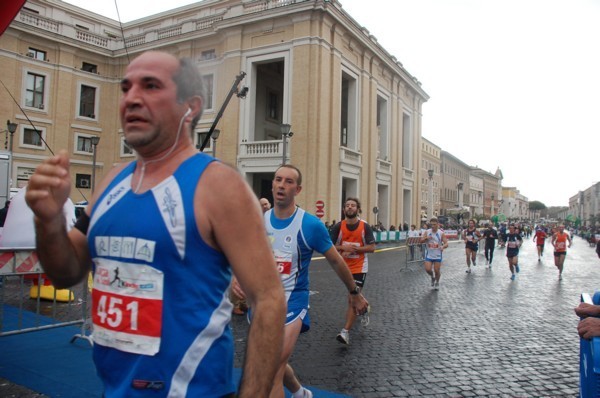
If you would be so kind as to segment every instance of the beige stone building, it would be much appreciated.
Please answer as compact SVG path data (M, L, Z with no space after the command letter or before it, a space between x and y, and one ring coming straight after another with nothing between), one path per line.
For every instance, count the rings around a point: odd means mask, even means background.
M470 189L470 175L471 167L455 156L446 151L442 150L441 153L442 177L441 196L441 213L446 216L451 216L456 220L458 215L471 212L469 207Z
M527 197L521 194L519 190L515 187L502 187L503 197L503 201L500 210L507 218L514 221L517 220L523 220L530 219L529 202Z
M442 167L441 158L441 148L424 137L421 137L421 162L420 175L421 197L421 219L427 219L440 214L440 190L442 178L441 167Z
M476 213L482 215L486 220L490 220L492 216L498 214L500 200L502 202L502 174L499 168L494 174L493 174L474 166L471 171L472 175L476 176L482 180L482 191L481 189L482 196L480 206L481 212Z
M0 40L1 79L17 102L6 95L0 96L0 115L20 125L14 135L12 186L24 186L36 166L53 152L65 147L70 153L73 188L72 199L78 201L90 197L94 147L92 138L99 137L96 153L96 181L103 177L113 164L135 159L134 154L124 145L118 117L119 81L129 60L146 50L161 50L193 59L203 74L207 88L206 109L196 132L196 141L210 128L236 76L242 71L247 74L241 84L249 88L245 99L233 98L219 123L217 157L237 168L251 185L258 196L270 196L270 182L273 171L285 160L298 166L304 173L304 187L298 202L313 213L317 199L325 202L325 220L339 219L343 198L356 195L363 200L364 219L375 222L374 207L378 208L377 219L386 225L417 221L420 217L421 200L419 175L421 131L421 106L429 98L417 80L334 0L293 0L259 1L237 0L204 1L123 24L124 40L118 22L57 0L29 0ZM281 124L290 124L293 135L284 142Z

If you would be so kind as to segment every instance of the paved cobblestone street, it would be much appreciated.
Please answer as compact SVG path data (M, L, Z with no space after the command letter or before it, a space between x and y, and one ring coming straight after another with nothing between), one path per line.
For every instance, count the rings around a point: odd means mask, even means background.
M344 287L324 260L313 261L311 268L311 330L301 336L291 362L303 384L356 397L400 397L404 396L475 397L576 397L579 393L579 339L576 332L577 318L573 312L581 292L592 292L599 288L600 263L593 249L582 239L576 238L566 260L563 280L559 282L550 245L546 246L543 261L538 263L534 243L530 240L524 240L519 262L521 270L516 280L511 282L505 252L497 247L492 270L487 269L483 255L478 255L478 263L472 274L465 274L464 244L454 242L445 253L440 291L431 291L429 278L420 265L413 264L405 271L405 250L398 249L379 252L370 257L370 270L364 291L372 306L370 326L364 327L357 324L351 334L351 346L344 346L334 339L343 324L346 297ZM233 324L237 340L244 340L246 327L243 317L236 317ZM239 344L238 352L244 348Z
M583 239L575 238L574 245L568 252L563 280L559 282L551 250L547 245L543 261L538 264L533 241L525 240L520 257L521 273L512 282L503 250L496 248L493 269L487 269L483 256L478 254L478 264L470 275L465 273L464 244L454 242L445 253L440 291L431 291L429 279L419 263L406 264L405 248L380 246L381 251L370 256L370 270L364 291L372 306L371 323L365 327L357 323L351 333L351 346L341 345L335 338L343 323L346 300L344 287L324 260L315 258L311 266L311 330L301 336L291 362L303 384L355 397L401 397L405 396L460 397L577 397L579 393L579 341L576 331L577 319L573 311L581 292L593 292L600 288L600 263L593 249ZM240 367L248 327L245 317L237 316L232 320L236 342L236 366ZM0 378L0 397L40 397L44 396Z

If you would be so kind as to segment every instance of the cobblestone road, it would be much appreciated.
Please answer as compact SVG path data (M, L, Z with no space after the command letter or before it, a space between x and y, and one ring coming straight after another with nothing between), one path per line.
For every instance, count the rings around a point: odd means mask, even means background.
M488 270L481 255L472 274L465 274L464 245L454 242L446 252L440 291L431 291L428 277L418 264L406 265L406 251L396 248L372 254L365 293L372 306L371 321L368 327L357 325L351 333L351 346L343 346L334 339L343 323L346 296L344 288L324 260L314 260L311 269L311 330L301 336L291 362L304 384L357 397L401 397L405 396L470 397L577 397L579 390L577 319L573 312L581 292L593 292L600 287L600 263L593 249L578 237L566 258L564 279L559 282L551 251L547 248L542 262L538 263L534 243L525 241L520 258L521 271L516 280L511 282L504 252L496 248L493 268ZM240 360L245 344L247 325L244 317L234 317L233 324L236 346L236 366L241 366ZM34 392L0 379L0 397L42 397Z
M470 275L465 273L464 245L454 242L445 253L440 291L431 291L429 278L416 263L405 271L405 250L389 250L372 255L365 293L372 306L371 322L368 327L357 326L351 333L351 346L343 346L334 339L343 324L346 297L344 288L324 260L314 261L311 267L311 307L312 329L301 337L291 362L304 384L357 397L437 396L442 397L577 397L579 392L579 341L576 331L577 318L573 312L581 292L593 292L600 287L600 263L593 250L581 238L576 238L566 260L563 280L559 282L551 251L547 248L542 262L538 263L533 241L525 241L520 256L520 273L515 281L511 281L505 254L500 248L496 249L492 270L486 268L484 256L478 256L478 264ZM237 339L245 339L245 324L238 316L234 322Z

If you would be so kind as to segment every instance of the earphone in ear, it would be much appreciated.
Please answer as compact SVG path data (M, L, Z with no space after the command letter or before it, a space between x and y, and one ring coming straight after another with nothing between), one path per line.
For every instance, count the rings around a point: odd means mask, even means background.
M188 107L188 108L185 114L184 113L184 118L191 114L192 112L191 108Z

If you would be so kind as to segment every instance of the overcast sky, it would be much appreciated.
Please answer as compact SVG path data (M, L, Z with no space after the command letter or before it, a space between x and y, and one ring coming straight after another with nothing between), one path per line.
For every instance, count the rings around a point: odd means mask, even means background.
M388 52L396 57L412 75L418 79L431 98L423 107L423 136L468 164L494 173L499 166L504 176L503 185L516 187L530 200L538 200L549 206L567 206L569 198L600 180L600 0L340 0L345 10L360 24L368 29ZM121 19L125 22L195 2L187 0L171 0L165 3L135 0L117 0ZM71 3L117 20L114 0L67 0Z

